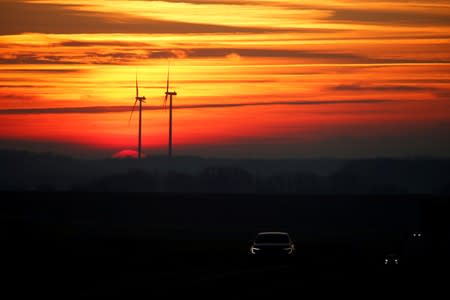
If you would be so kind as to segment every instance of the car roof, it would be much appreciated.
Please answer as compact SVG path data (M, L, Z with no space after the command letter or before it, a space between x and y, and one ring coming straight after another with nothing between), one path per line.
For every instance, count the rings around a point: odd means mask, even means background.
M260 235L267 235L265 234L270 235L288 235L288 233L286 232L261 232L257 234Z
M385 256L387 257L395 257L399 255L395 253L394 253L390 253Z

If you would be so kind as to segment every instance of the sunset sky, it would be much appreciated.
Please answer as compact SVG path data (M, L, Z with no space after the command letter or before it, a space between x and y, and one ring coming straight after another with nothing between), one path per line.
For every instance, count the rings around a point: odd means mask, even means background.
M140 93L148 99L143 114L143 150L148 156L167 154L168 130L168 111L162 109L168 60L170 58L172 87L179 93L174 99L174 155L193 155L213 157L257 157L280 158L331 157L402 157L425 156L448 157L450 153L450 0L382 0L179 0L153 1L94 0L38 0L8 1L0 0L0 149L17 149L33 151L48 151L81 157L110 157L121 150L137 148L137 114L128 122L135 95L135 73L139 75Z

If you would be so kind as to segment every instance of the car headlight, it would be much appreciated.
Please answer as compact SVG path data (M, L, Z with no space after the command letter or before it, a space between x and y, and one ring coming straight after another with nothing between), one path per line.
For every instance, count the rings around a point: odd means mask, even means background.
M252 247L251 246L250 251L252 254L256 254L256 251L259 251L261 249L256 247Z

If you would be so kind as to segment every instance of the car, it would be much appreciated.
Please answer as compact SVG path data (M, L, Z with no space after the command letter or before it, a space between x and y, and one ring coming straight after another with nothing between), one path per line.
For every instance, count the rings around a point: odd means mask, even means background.
M395 253L391 253L386 255L384 261L384 265L399 265L400 263L400 256Z
M251 256L275 256L290 257L296 255L296 248L292 239L287 232L259 232L256 236L251 245L249 252Z
M429 246L429 242L427 238L422 231L415 231L409 234L404 246L404 263L413 266L419 266L428 264L430 261L429 253L430 249Z

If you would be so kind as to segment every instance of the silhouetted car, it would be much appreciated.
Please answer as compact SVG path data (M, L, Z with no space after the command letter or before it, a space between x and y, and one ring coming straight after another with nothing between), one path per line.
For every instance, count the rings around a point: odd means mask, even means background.
M386 255L384 260L384 264L387 265L399 265L400 263L400 259L399 255L398 255L394 253L389 253L391 254Z
M259 232L256 236L251 245L250 250L250 255L255 256L277 256L288 257L296 255L296 249L293 241L287 232Z

